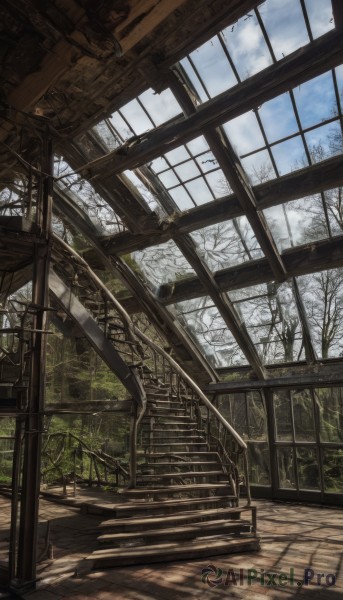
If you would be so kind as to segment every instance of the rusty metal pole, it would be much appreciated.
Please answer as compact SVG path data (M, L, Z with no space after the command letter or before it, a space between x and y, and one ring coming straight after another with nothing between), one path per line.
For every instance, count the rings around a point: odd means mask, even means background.
M16 582L19 587L33 584L36 577L37 536L41 462L41 451L43 428L43 418L45 391L46 334L47 326L48 282L50 255L50 238L52 195L53 155L52 142L47 131L46 138L43 145L41 193L37 199L36 220L38 231L35 244L32 289L33 323L33 330L31 334L31 358L27 416L25 420L25 437L19 533Z

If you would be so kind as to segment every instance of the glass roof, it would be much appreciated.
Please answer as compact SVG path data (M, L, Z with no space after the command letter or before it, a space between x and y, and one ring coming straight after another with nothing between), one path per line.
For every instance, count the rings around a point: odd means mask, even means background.
M142 199L161 218L161 231L169 229L170 241L158 244L146 234L147 248L134 251L127 259L158 299L160 286L168 286L171 300L165 301L167 308L195 341L212 366L221 369L247 364L244 336L248 334L262 365L307 360L311 343L319 359L343 355L342 336L343 269L333 269L295 278L289 276L283 283L270 281L273 266L255 220L245 212L236 181L228 182L224 161L206 130L199 132L197 128L174 149L175 139L170 139L171 150L160 154L158 145L148 156L143 152L140 167L122 173L138 191ZM282 177L343 153L342 130L343 64L274 97L260 105L231 119L223 117L219 127L224 139L232 145L255 193L255 186L275 179L273 186ZM217 96L235 87L244 89L245 81L335 28L330 0L266 0L261 5L190 52L172 67L199 114L206 103L215 103ZM275 241L275 253L279 252L282 260L300 246L343 235L342 187L329 189L323 182L323 189L307 196L299 191L299 198L280 203L277 192L259 217L266 226L264 235ZM94 128L109 151L117 149L129 140L136 145L153 140L154 129L173 130L172 124L191 117L183 115L176 87L156 93L150 88L120 108ZM226 324L230 320L211 301L213 278L206 283L206 273L211 272L216 282L220 280L222 269L232 269L235 290L221 293L232 302L233 313L245 334L236 340ZM101 224L114 221L114 216L106 216L107 207L91 186L70 173L63 181L65 186L77 191L80 203L92 219ZM239 275L246 268L252 276L268 268L265 283L249 286L247 276L240 284ZM195 242L197 261L182 253L182 242ZM174 236L174 217L195 225ZM187 284L191 281L193 286L188 300L176 301L187 297ZM131 152L129 142L119 152ZM210 215L210 224L206 224L203 214ZM174 288L183 292L173 297ZM196 278L202 267L202 277Z

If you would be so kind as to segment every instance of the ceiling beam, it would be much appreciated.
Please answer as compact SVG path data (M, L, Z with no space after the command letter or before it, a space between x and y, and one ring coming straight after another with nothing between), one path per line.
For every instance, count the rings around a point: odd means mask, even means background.
M331 363L322 362L314 366L309 366L301 365L288 367L289 375L284 375L280 376L280 369L266 368L267 376L266 380L255 381L249 380L220 382L207 385L204 389L205 393L214 394L242 392L261 389L288 388L324 387L338 385L343 385L343 361L339 360Z
M305 274L318 272L322 270L343 267L343 236L339 236L330 240L319 241L286 250L281 254L289 276L300 276ZM221 291L228 291L269 282L274 280L274 276L268 261L263 258L218 271L214 273L214 277ZM206 290L197 277L172 282L166 286L160 286L161 301L166 305L206 295ZM168 289L172 291L168 296Z
M342 0L332 0L333 15L334 17L335 25L337 30L342 30L343 28L343 9Z
M147 134L143 134L133 141L128 140L122 147L111 152L105 156L86 165L81 170L87 178L110 167L112 173L119 173L127 169L133 169L171 150L195 137L204 127L215 126L234 118L252 109L256 109L265 102L325 72L331 68L340 65L343 60L343 37L340 32L332 31L267 68L199 107L196 113L186 118L180 119L176 122L158 128Z
M106 237L106 248L109 253L124 254L139 250L149 246L165 242L171 239L173 231L177 230L183 233L189 233L207 226L242 216L244 213L235 195L232 194L197 207L181 214L174 214L172 222L168 219L162 222L158 228L154 231L134 235L128 231ZM343 155L338 155L324 161L253 187L258 210L277 205L314 194L343 185Z

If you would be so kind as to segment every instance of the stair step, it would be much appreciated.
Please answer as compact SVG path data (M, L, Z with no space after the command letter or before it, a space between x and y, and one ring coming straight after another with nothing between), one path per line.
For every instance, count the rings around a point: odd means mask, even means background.
M206 496L208 497L183 498L153 501L140 501L132 502L128 501L122 504L102 504L84 503L82 512L90 514L101 514L119 518L126 517L132 517L137 515L137 513L142 513L146 515L163 516L174 513L179 513L182 508L188 508L188 510L202 508L203 510L212 509L216 506L222 508L233 508L230 503L236 502L235 496Z
M157 474L139 474L139 481L151 480L149 481L164 479L169 479L179 477L196 478L200 477L225 476L225 474L222 470L216 471L198 471L176 472L172 472Z
M175 462L169 461L162 462L154 462L138 463L140 468L146 467L144 468L154 468L177 467L177 468L181 467L185 467L189 469L190 466L194 466L198 467L205 466L207 467L211 465L218 468L218 465L221 463L218 461L173 461Z
M178 451L177 454L168 452L158 452L150 453L149 456L149 460L152 458L164 458L168 456L198 456L202 457L209 456L214 456L218 459L218 455L216 452L210 451Z
M163 417L164 421L168 423L168 425L171 424L168 420L167 422L166 419L170 419L172 423L176 425L183 424L185 425L190 424L197 427L197 423L194 421L188 420L186 415L163 415L158 412L155 410L151 410L146 418L157 417Z
M199 492L211 494L211 492L216 492L216 495L228 495L231 491L228 483L193 483L195 484L173 485L166 485L162 487L151 488L147 487L143 488L125 489L122 493L126 497L130 498L160 495L171 495L177 493L189 493L194 492L201 493Z
M153 403L153 407L152 410L149 410L149 416L150 415L154 414L154 416L158 416L162 417L169 416L174 418L176 416L183 417L183 419L186 415L185 414L185 408L167 407L161 407L156 405L158 404ZM149 403L147 407L149 409ZM174 413L178 413L175 416Z
M166 443L173 440L179 444L183 444L183 443L187 444L187 442L192 441L202 443L206 443L204 437L200 435L173 435L175 436L167 435L163 435L155 436L153 431L152 438L153 443L165 442ZM149 443L151 438L148 431L143 439L143 443Z
M185 525L171 528L167 528L115 533L99 535L97 539L100 544L116 544L141 540L152 542L180 540L199 538L216 535L221 535L247 533L251 533L251 523L248 521L232 520L217 520Z
M126 566L150 563L167 562L181 560L190 560L200 558L207 558L210 556L223 555L247 551L260 550L260 544L258 537L235 538L223 537L218 539L202 540L198 540L191 542L172 542L148 546L140 546L133 548L119 548L96 551L85 559L92 562L91 569L98 569L109 568L117 566Z
M206 442L200 442L202 441L196 442L183 442L179 443L175 442L165 442L167 443L160 442L156 442L153 441L149 444L149 448L180 448L184 448L185 446L190 447L197 447L201 446L203 447L207 447L207 446Z
M196 432L202 435L203 433L200 429L194 428L189 428L185 427L177 429L178 430L166 428L153 428L153 432L156 433L174 433L178 431L179 432L187 433Z
M219 508L200 510L190 510L181 512L177 512L169 516L141 517L109 519L101 523L99 527L101 531L109 529L113 532L118 531L126 532L143 530L168 526L172 527L177 525L204 522L213 518L218 519L226 517L237 520L242 513L247 512L251 512L251 507L227 507L225 508Z
M216 475L216 476L221 475L225 475L224 471L220 471L182 471L178 472L172 471L168 471L168 473L159 473L155 474L143 473L139 473L139 479L168 479L168 477L208 477Z

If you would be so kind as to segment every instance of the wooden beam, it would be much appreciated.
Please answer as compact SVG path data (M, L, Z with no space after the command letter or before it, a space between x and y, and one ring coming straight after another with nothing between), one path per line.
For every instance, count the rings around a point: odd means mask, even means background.
M305 274L318 272L327 269L343 267L343 236L339 236L330 240L318 241L284 251L281 255L286 267L289 276L300 276ZM221 270L214 273L214 277L221 291L228 291L268 282L274 280L274 275L267 260L264 258ZM198 278L193 277L171 283L167 288L173 291L168 296L167 291L162 285L160 289L161 301L166 305L206 295L206 290Z
M171 3L170 0L130 0L131 8L129 15L121 24L116 27L115 34L120 44L123 55L131 49L149 34L157 27L172 13L185 3L187 0L173 0Z
M335 25L337 30L342 30L343 28L343 9L342 0L332 0L333 15L334 17Z
M316 362L318 358L314 347L311 333L311 329L309 324L302 296L300 292L299 287L297 281L295 277L292 278L292 284L295 301L297 308L302 328L302 337L305 350L306 359L309 364Z
M196 113L185 119L180 119L175 123L163 126L126 143L106 156L90 163L81 169L84 175L88 177L100 172L110 164L114 173L119 173L127 169L133 169L173 149L195 137L204 127L215 126L234 118L252 109L256 109L265 102L325 72L331 68L340 65L343 60L343 37L340 32L332 31L267 68L199 107Z
M181 214L174 214L173 221L162 221L159 227L154 232L134 234L127 231L107 237L105 242L108 253L125 254L150 246L168 241L175 230L181 233L190 233L207 226L242 216L244 212L235 195L232 194L203 205L201 205ZM260 210L314 194L343 185L343 155L338 155L324 161L253 187L258 209Z
M287 368L292 374L280 376L280 369L266 367L267 377L265 380L254 381L250 380L220 382L207 385L204 389L205 393L212 394L231 393L262 389L321 387L328 387L338 385L343 385L343 362L341 359L331 363L322 362L314 366L306 366L302 365L294 366Z

